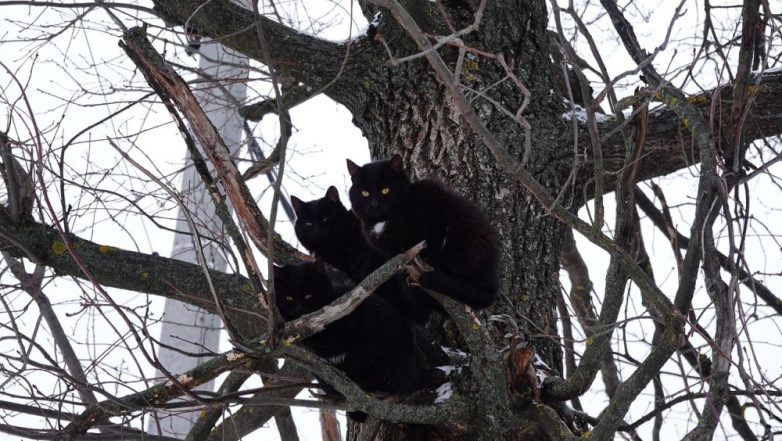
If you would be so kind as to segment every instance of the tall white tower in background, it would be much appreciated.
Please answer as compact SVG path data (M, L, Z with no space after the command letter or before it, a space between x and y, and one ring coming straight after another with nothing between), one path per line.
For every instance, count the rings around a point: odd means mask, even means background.
M249 73L247 57L227 50L219 44L205 42L200 49L199 67L207 80L193 85L194 94L233 154L241 147L243 131L243 118L238 115L236 103L244 101L246 94L246 83ZM160 338L163 345L179 349L187 353L201 353L206 349L217 353L222 324L219 317L176 300L167 299L165 303L164 321ZM215 214L214 206L197 172L192 164L185 170L180 190L188 210L194 218L201 234L214 241L202 240L204 247L203 252L209 268L223 272L228 268L220 245L230 246L230 241ZM149 420L149 432L184 439L198 416L198 412L172 412ZM170 372L176 374L190 370L207 359L190 356L161 346L157 355L162 365ZM171 257L194 263L198 263L192 237L184 234L178 234L175 238ZM177 225L177 231L189 231L189 227L180 210ZM213 391L214 383L210 382L199 389Z

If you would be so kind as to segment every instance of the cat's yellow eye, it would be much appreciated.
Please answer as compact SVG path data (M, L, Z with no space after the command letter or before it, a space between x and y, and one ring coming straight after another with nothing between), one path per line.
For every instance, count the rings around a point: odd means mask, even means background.
M306 300L310 299L312 296L311 294L307 294L304 296L305 300Z
M287 296L284 298L288 301L293 301L293 297L291 296Z
M381 194L386 195L390 192L390 188L386 187L385 187L381 189Z
M368 191L364 190L362 191L361 192L362 196L367 197L371 194Z

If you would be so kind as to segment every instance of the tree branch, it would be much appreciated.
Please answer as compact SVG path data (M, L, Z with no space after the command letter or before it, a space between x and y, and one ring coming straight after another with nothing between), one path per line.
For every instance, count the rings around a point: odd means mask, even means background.
M216 406L203 410L186 436L185 441L199 441L205 439L221 416L225 409L221 407ZM250 372L236 370L229 373L221 385L217 392L219 397L227 393L232 393L237 391L251 375Z
M298 364L314 372L346 397L350 407L392 422L404 422L441 425L448 424L463 426L468 423L467 419L470 414L469 405L455 397L443 404L431 405L415 405L395 403L390 403L371 397L341 371L332 365L311 352L295 346L283 347L283 351Z
M90 405L97 404L97 399L93 391L83 385L87 382L87 376L75 351L59 319L55 313L47 295L43 292L42 283L45 270L42 266L36 265L34 273L30 274L26 272L22 263L3 252L2 256L13 274L21 282L20 287L32 297L48 326L57 347L62 354L65 365L71 376L78 380L72 384L84 403Z
M682 441L711 441L720 419L720 415L729 397L729 370L732 362L731 355L736 340L735 325L735 317L733 313L733 297L734 293L721 278L718 260L715 255L715 247L712 229L704 229L703 234L703 267L706 290L715 307L715 316L716 320L712 352L712 368L708 379L709 391L703 406L703 410L697 426L684 437Z
M693 148L693 137L688 125L669 105L649 112L644 154L641 158L638 170L638 181L666 175L700 162L700 155L697 148ZM772 72L753 79L747 88L754 95L747 107L744 127L744 141L748 142L782 134L782 72ZM707 120L713 120L718 126L713 129L714 133L732 133L730 111L733 100L733 87L729 84L718 87L699 95L688 97L686 101ZM612 191L616 188L615 174L624 164L624 142L617 128L621 125L612 117L607 117L599 122L599 130L603 139L603 159L606 172L605 191ZM590 141L586 123L579 123L579 145L589 145ZM576 187L580 189L593 175L582 171ZM572 157L568 156L559 167L567 172L572 166ZM590 170L591 157L583 169ZM716 109L715 115L710 113L709 109Z
M268 240L269 225L259 208L233 162L228 149L214 126L203 111L184 80L168 64L147 40L145 30L136 26L126 32L120 45L145 76L148 82L157 92L170 98L187 120L218 174L235 211L256 246L263 252L267 253L271 245ZM274 234L274 246L277 252L275 257L280 264L311 259L283 241L278 235Z
M651 304L654 299L646 295L644 286L640 286L644 298L663 322L665 331L652 351L634 373L620 385L604 412L600 422L594 429L592 434L596 440L611 439L628 409L635 398L659 371L671 355L680 345L680 320L690 308L698 273L698 265L700 261L701 241L697 235L705 229L711 228L716 218L716 212L713 208L713 204L716 199L717 177L717 161L714 141L708 126L699 111L686 101L680 91L666 86L651 64L645 64L642 69L654 86L664 88L660 94L666 104L675 112L682 122L686 122L700 154L701 162L697 204L691 230L693 238L684 257L681 276L674 302L676 310L674 315ZM628 51L640 67L644 52L638 45L632 29L621 14L614 0L600 0L613 19L612 20ZM649 282L648 277L643 277L643 282Z
M268 19L264 19L264 33L270 44L270 54L277 70L315 88L325 85L335 77L344 58L346 47L302 34ZM225 0L215 0L204 3L198 0L181 1L155 0L156 8L165 18L182 25L186 20L201 27L201 33L220 39L221 43L258 60L263 60L259 44L252 34L252 13ZM668 174L699 162L698 149L692 150L692 134L670 107L650 112L645 152L639 168L638 181ZM750 81L746 89L755 98L749 102L744 129L745 142L782 134L782 72L772 72ZM615 173L622 167L624 156L624 144L617 128L622 124L612 117L598 120L598 129L603 142L602 149L605 174L604 192L614 191L615 186ZM358 40L350 47L351 55L340 79L324 93L341 102L353 94L346 82L353 77L358 78L366 76L353 70L373 65L364 57L371 56L373 62L382 63L370 49L370 42L363 38ZM733 84L723 85L699 95L690 97L686 100L708 118L709 107L719 109L719 114L712 117L722 125L721 133L731 133L732 127L730 113L733 100ZM579 145L590 145L587 123L579 123ZM573 158L568 155L559 162L559 169L567 171L571 170ZM578 188L584 185L593 175L583 172L579 178ZM593 169L590 160L582 170ZM715 97L721 101L712 107L712 101ZM227 29L240 31L228 35ZM271 106L261 106L268 110Z
M204 440L209 441L237 441L256 430L281 411L289 410L289 406L284 404L259 406L260 403L253 400L273 399L286 400L294 399L302 389L301 385L294 387L293 382L303 383L309 381L310 374L294 363L286 362L281 369L264 382L264 389L245 402L243 406L216 426Z
M346 47L302 34L270 20L264 19L264 33L270 44L270 54L276 69L314 88L325 85L335 77L344 58ZM156 8L166 18L181 25L186 20L201 27L201 33L219 39L224 44L257 60L263 59L258 41L252 34L252 13L225 0L215 0L204 3L198 0L181 1L155 0ZM638 172L638 181L665 175L697 163L700 156L697 149L692 150L692 134L679 115L669 107L650 112L645 150ZM782 134L782 72L772 72L750 81L747 90L754 95L748 107L744 128L746 141ZM598 121L598 129L603 142L602 149L605 174L604 192L614 191L615 186L615 173L623 166L624 145L618 130L620 123L611 116ZM366 69L371 63L366 57L372 57L372 62L382 63L366 39L360 38L350 47L351 55L340 79L324 92L329 96L343 103L353 95L348 84L350 78L366 77L353 69ZM687 98L688 102L708 118L710 108L719 109L719 114L712 117L722 125L721 133L732 133L730 111L733 100L733 84L720 86L705 93ZM590 145L587 123L579 123L579 145ZM565 155L558 165L566 173L572 168L573 156ZM593 175L582 171L576 188L581 188ZM592 170L591 158L582 170ZM716 97L720 102L712 107L712 100ZM240 31L228 35L227 29ZM268 110L271 106L261 106Z
M245 118L251 121L261 121L263 117L270 113L277 113L278 109L278 100L275 98L270 98L259 102L239 108L238 113ZM304 85L296 85L284 91L281 98L282 106L286 109L290 109L306 101L313 96L314 90L312 87Z
M155 385L143 391L135 393L119 399L110 399L89 407L59 433L68 436L74 436L83 434L98 422L108 417L120 415L126 412L140 409L151 406L159 406L190 391L195 388L238 366L248 362L248 358L243 354L231 352L212 359L177 377L177 381L170 380Z
M767 305L775 310L777 314L782 315L782 300L772 292L760 281L756 279L748 272L738 267L738 274L741 282L754 293L764 301ZM636 199L639 207L658 229L668 234L671 227L666 224L664 214L657 209L652 201L640 190L636 190ZM687 249L690 239L674 229L670 233L674 234L678 247L682 249ZM728 257L716 249L715 251L720 264L725 271L729 271L729 267L730 263Z
M261 17L264 37L269 46L270 63L276 71L315 88L323 87L337 78L336 84L324 92L328 95L330 91L339 90L343 92L351 86L346 81L351 75L338 77L349 44L352 56L345 69L366 67L365 62L356 57L368 38L361 38L354 42L343 44L331 42L298 32L277 22ZM198 29L200 33L219 41L223 45L263 62L264 58L259 40L255 31L253 13L227 0L154 0L155 9L169 23L180 25L188 24Z
M327 325L348 315L354 310L381 285L392 277L423 250L425 245L422 241L405 252L393 257L370 274L355 287L330 304L316 311L302 316L294 320L285 323L281 335L285 345L289 345L294 342L302 340L307 337L323 330Z
M104 286L120 288L132 291L149 293L175 299L204 309L211 312L216 311L212 296L204 279L201 266L174 259L125 250L89 241L70 234L69 240L96 282ZM0 243L11 256L28 258L36 263L50 268L58 274L88 279L67 249L58 231L51 227L31 221L18 225L12 225L4 216L0 216ZM221 293L227 316L239 332L248 337L257 337L263 332L264 316L260 315L259 305L249 280L241 275L209 271L216 291Z

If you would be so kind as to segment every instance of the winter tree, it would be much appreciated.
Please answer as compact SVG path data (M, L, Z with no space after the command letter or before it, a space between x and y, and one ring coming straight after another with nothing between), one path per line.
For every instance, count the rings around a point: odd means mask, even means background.
M255 2L251 11L226 0L61 2L0 1L3 12L0 157L3 182L0 237L3 247L1 432L28 439L170 439L145 433L149 415L197 410L201 413L187 440L241 439L294 407L364 411L370 416L364 424L349 424L347 439L517 440L624 439L772 439L780 430L780 261L780 135L782 131L782 12L778 3L756 0L649 5L641 2L532 0L523 2L366 0L336 4ZM319 157L295 153L296 109L326 97L346 109L376 160L400 153L412 178L435 177L483 207L502 243L502 290L495 305L477 313L435 294L448 312L426 325L442 345L468 353L450 380L451 393L436 400L431 392L384 401L361 390L332 365L303 348L298 342L352 309L367 294L355 289L334 308L285 324L276 317L267 279L269 266L312 259L299 248L277 208L289 183L310 189L311 199L323 196L314 176L288 172L314 160L336 165L337 186L347 188L343 145L323 145ZM247 147L233 156L193 96L193 89L221 86L186 55L199 35L253 59L246 102L231 103L247 121ZM170 258L154 237L177 229L176 216L188 194L175 190L183 172L179 155L186 148L215 205L222 232L191 234L194 249L216 245L230 264L226 272ZM159 299L173 298L218 315L227 338L225 352L214 353L185 341L173 349L208 360L189 372L171 372L156 359ZM369 289L406 266L416 250L392 259L360 284ZM299 395L312 385L312 372L331 383L346 399L335 401ZM298 440L295 416L276 420L280 439ZM338 41L321 34L341 20L345 31ZM217 378L217 393L194 389ZM187 233L203 231L186 214ZM279 177L272 185L263 179L267 172Z

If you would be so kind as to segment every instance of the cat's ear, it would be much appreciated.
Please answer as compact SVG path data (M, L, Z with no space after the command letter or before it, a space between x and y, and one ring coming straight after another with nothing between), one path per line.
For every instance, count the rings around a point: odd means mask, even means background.
M300 215L300 210L302 207L303 203L304 202L295 196L291 195L290 197L291 205L294 211L297 215L297 216Z
M350 175L353 176L361 167L357 165L349 159L346 159L347 167Z
M329 265L324 265L325 273L334 292L339 293L344 293L351 290L356 286L355 282L351 279L343 272Z
M401 155L397 154L394 154L390 159L390 164L392 169L398 173L402 173L404 172L403 167L403 161Z
M338 190L334 186L330 186L327 190L326 195L327 198L335 202L340 202Z

